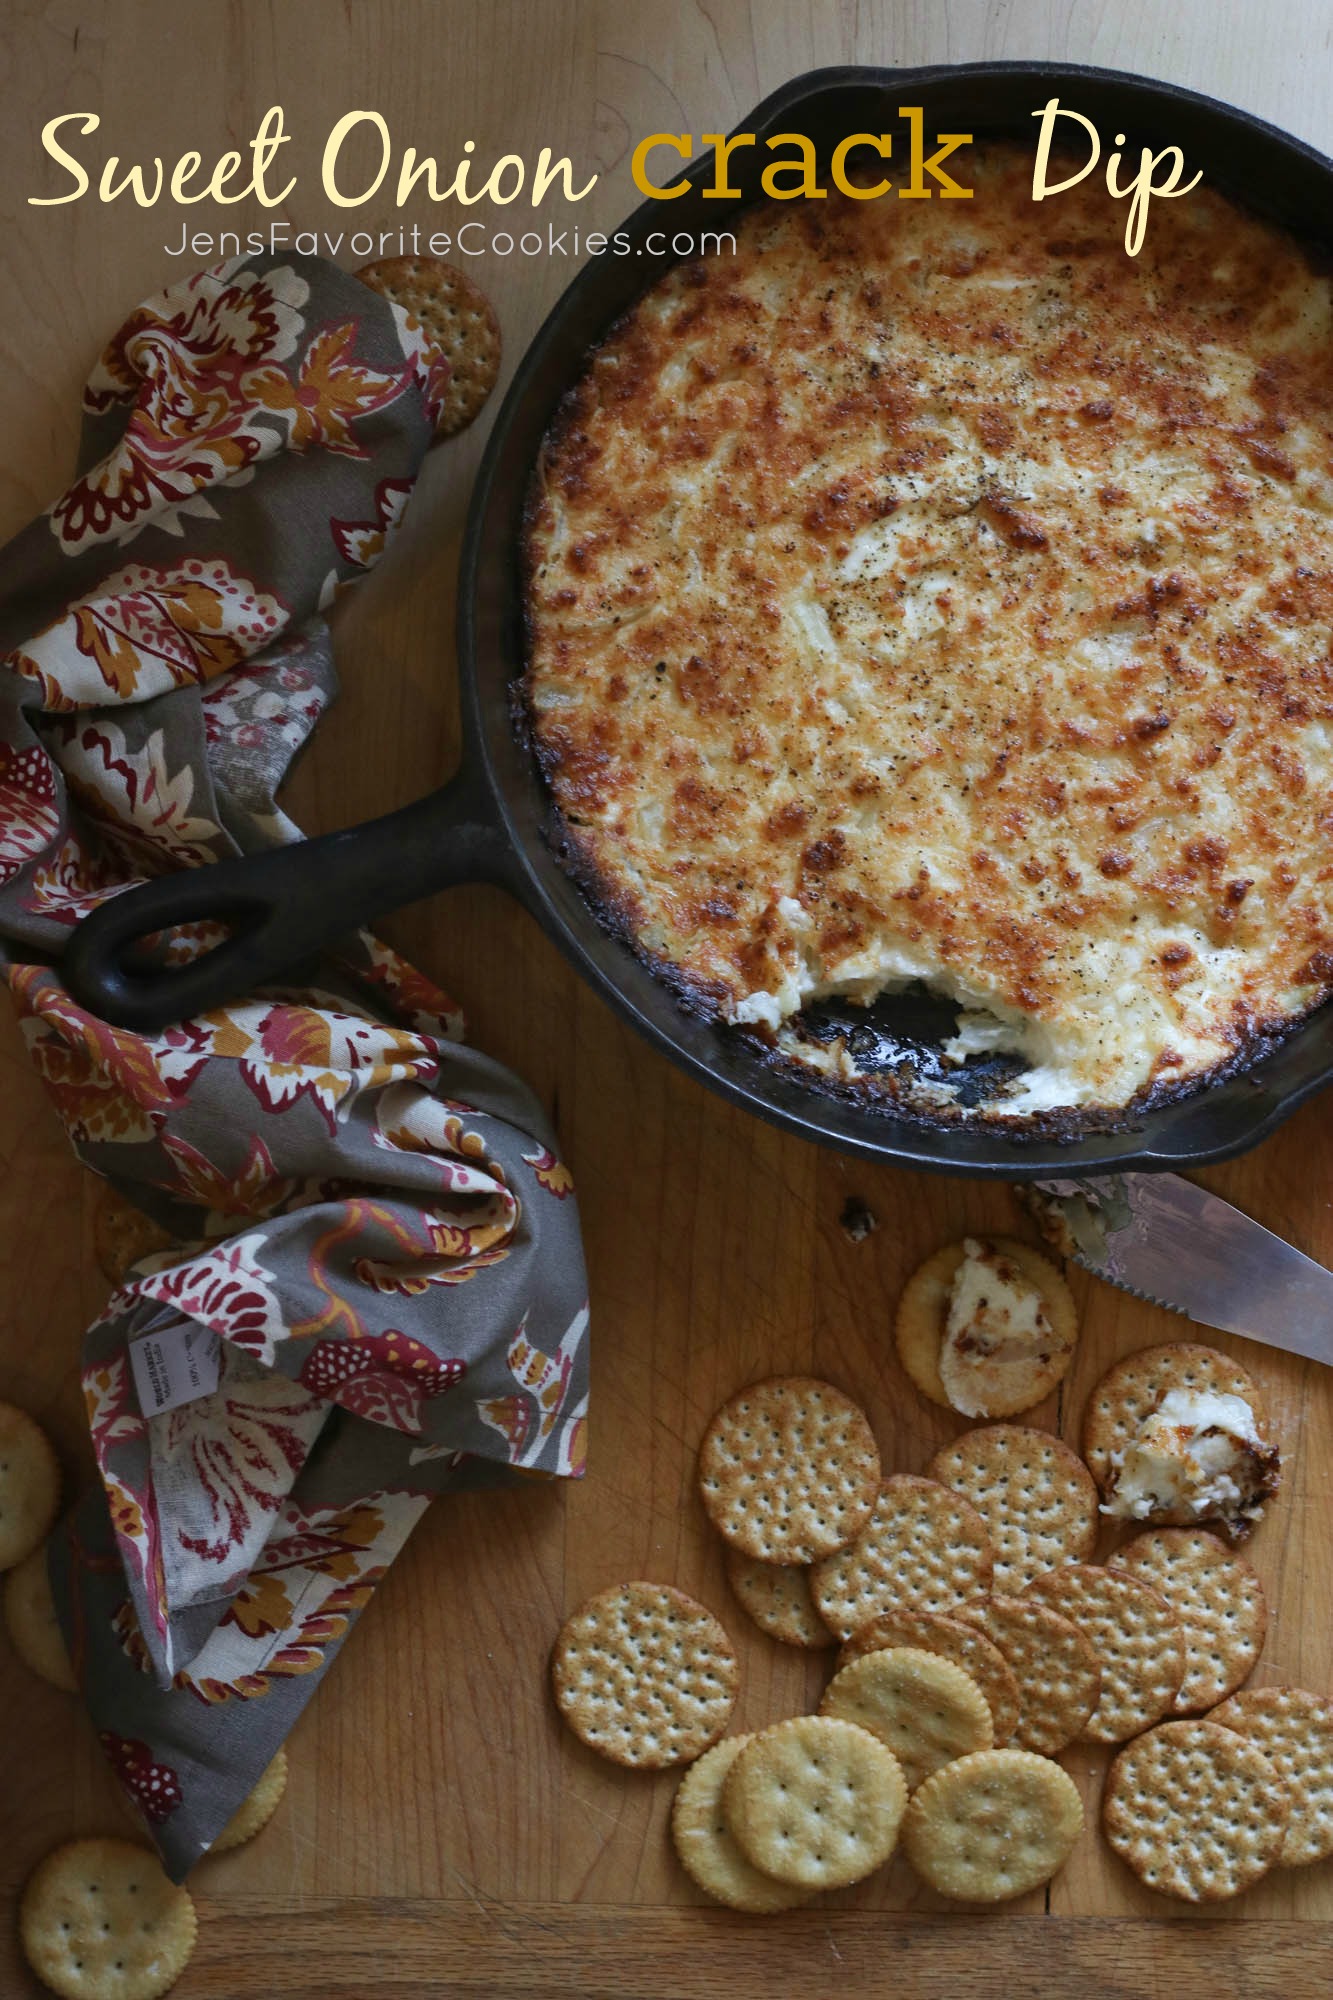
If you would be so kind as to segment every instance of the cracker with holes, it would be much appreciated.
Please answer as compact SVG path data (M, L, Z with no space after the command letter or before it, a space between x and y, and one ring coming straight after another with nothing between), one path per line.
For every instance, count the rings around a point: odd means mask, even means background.
M1102 1801L1103 1826L1109 1843L1139 1878L1157 1892L1192 1902L1211 1902L1237 1895L1262 1878L1281 1855L1290 1815L1290 1799L1275 1764L1254 1743L1210 1720L1164 1722L1121 1749L1108 1773Z
M959 1616L979 1627L1002 1654L1015 1678L1019 1693L1019 1716L1011 1737L1012 1746L1051 1756L1084 1733L1100 1697L1102 1671L1090 1641L1069 1618L1028 1597L997 1596L964 1608Z
M1108 1566L1139 1578L1166 1597L1181 1622L1185 1648L1185 1673L1172 1708L1176 1714L1207 1710L1243 1684L1261 1654L1269 1617L1261 1581L1250 1564L1215 1535L1200 1529L1164 1528L1139 1535L1108 1557Z
M1284 1840L1276 1861L1283 1866L1300 1866L1325 1859L1333 1853L1333 1699L1288 1686L1246 1690L1236 1694L1212 1711L1207 1721L1237 1732L1269 1758L1287 1789L1291 1809Z
M786 1565L808 1564L852 1542L870 1515L881 1480L879 1455L870 1426L860 1407L830 1383L795 1375L761 1381L731 1399L712 1417L699 1452L699 1483L704 1506L714 1526L730 1545L762 1561Z
M1061 1767L1045 1757L1019 1749L995 1749L969 1755L940 1769L919 1788L910 1801L902 1829L903 1851L922 1880L940 1893L959 1900L990 1902L1012 1899L1048 1881L1067 1860L1084 1826L1084 1813L1078 1789Z
M358 279L407 315L448 363L449 373L436 423L437 438L452 436L472 422L485 404L498 377L501 357L501 336L498 320L486 295L458 268L436 257L409 255L372 262L357 272Z
M590 1747L617 1764L653 1770L690 1761L722 1736L730 1718L739 1685L738 1660L726 1632L708 1609L674 1587L633 1580L606 1590L588 1601L567 1620L556 1641L551 1665L555 1700L568 1726Z
M20 1937L27 1962L48 1988L65 2000L157 2000L176 1984L195 1947L197 1923L189 1891L170 1882L155 1856L139 1844L112 1838L77 1839L53 1852L38 1867L23 1890L19 1910Z
M978 1629L957 1617L902 1608L881 1615L847 1639L839 1654L839 1669L871 1652L890 1647L914 1647L950 1660L967 1673L983 1695L991 1716L995 1744L1007 1744L1019 1717L1019 1688L1013 1672L996 1646Z
M6 1575L4 1582L4 1619L10 1641L17 1656L35 1674L63 1692L77 1692L78 1684L55 1608L49 1578L46 1547L42 1544Z
M871 1652L841 1668L822 1697L818 1713L860 1725L881 1740L897 1758L910 1792L935 1771L956 1758L993 1746L993 1730L989 1707L974 1680L953 1661L920 1649L900 1646Z
M936 1453L929 1467L930 1476L963 1495L981 1515L995 1548L993 1589L997 1594L1020 1593L1037 1576L1065 1562L1087 1560L1095 1545L1098 1523L1097 1491L1086 1467L1070 1447L1046 1431L1000 1423L970 1432Z
M1170 1713L1185 1673L1185 1646L1180 1622L1164 1597L1133 1576L1096 1565L1068 1564L1037 1578L1024 1594L1070 1619L1090 1642L1102 1671L1098 1701L1082 1733L1088 1740L1111 1743L1127 1740Z
M1190 1342L1145 1348L1116 1364L1093 1390L1084 1418L1083 1453L1102 1493L1102 1512L1114 1520L1166 1526L1192 1526L1211 1519L1221 1523L1233 1541L1247 1536L1280 1483L1281 1453L1269 1430L1259 1391L1244 1369L1216 1349Z
M1048 1258L1021 1241L1006 1237L970 1237L936 1251L908 1278L894 1319L897 1348L905 1370L925 1396L968 1417L991 1419L1014 1415L1038 1405L1058 1384L1069 1366L1078 1334L1074 1300L1060 1272Z
M850 1546L814 1565L811 1577L812 1594L822 1620L844 1640L884 1612L906 1607L946 1613L989 1592L994 1560L990 1539L980 1515L966 1500L934 1480L899 1474L884 1482L865 1526Z
M908 1791L896 1758L877 1738L855 1724L824 1716L800 1716L777 1724L755 1735L733 1762L723 1789L724 1814L739 1847L755 1868L777 1880L811 1891L851 1885L879 1868L894 1851Z
M810 1650L826 1649L835 1643L834 1636L819 1616L812 1597L808 1567L764 1563L733 1548L726 1549L726 1570L729 1583L739 1603L762 1631L782 1643Z
M44 1432L27 1413L10 1404L0 1402L0 1571L11 1569L44 1543L55 1521L59 1503L60 1473L56 1455Z
M286 1750L280 1747L258 1781L212 1844L209 1854L216 1855L231 1851L253 1839L268 1823L273 1816L285 1792L288 1779L288 1760Z
M749 1734L723 1739L700 1757L683 1777L673 1805L671 1827L676 1852L691 1879L713 1899L732 1908L751 1914L769 1914L797 1907L808 1900L808 1890L778 1881L754 1867L737 1846L723 1807L723 1789L734 1760L754 1738Z

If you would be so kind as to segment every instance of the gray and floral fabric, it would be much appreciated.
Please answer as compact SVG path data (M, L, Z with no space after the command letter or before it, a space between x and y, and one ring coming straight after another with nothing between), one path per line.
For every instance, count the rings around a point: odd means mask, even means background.
M51 1580L85 1698L109 1758L176 1879L206 1850L270 1759L434 1494L478 1481L582 1472L586 1407L586 1283L571 1184L539 1105L512 1075L462 1043L457 1008L369 934L301 980L148 1036L113 1027L78 1007L60 980L60 950L74 922L103 899L146 877L299 837L274 795L335 689L325 610L376 561L400 518L431 436L448 366L411 319L330 263L297 256L239 261L197 275L140 306L108 345L88 384L78 478L0 553L0 954L32 1059L81 1158L187 1246L139 1261L85 1338L82 1379L100 1480L50 1543ZM169 952L188 956L216 935L204 924L172 936Z

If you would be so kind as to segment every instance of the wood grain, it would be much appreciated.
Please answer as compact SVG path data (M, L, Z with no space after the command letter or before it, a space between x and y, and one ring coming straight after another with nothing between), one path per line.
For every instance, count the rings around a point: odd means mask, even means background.
M733 1605L691 1484L694 1450L711 1409L742 1380L775 1368L816 1369L863 1397L890 1465L917 1471L957 1421L922 1404L895 1364L888 1329L900 1282L922 1254L965 1227L1016 1226L1006 1190L864 1167L749 1121L670 1069L606 1012L524 914L489 889L456 889L385 924L386 932L461 998L479 1044L520 1069L554 1111L580 1188L596 1314L591 1476L578 1489L477 1496L433 1510L294 1736L289 1798L260 1842L197 1871L202 1940L181 1996L279 1996L688 1995L868 1993L1194 1995L1219 1981L1258 2000L1326 1991L1333 1885L1328 1868L1275 1874L1239 1904L1206 1917L1164 1906L1117 1866L1091 1831L1052 1891L996 1916L944 1911L899 1864L865 1887L764 1926L701 1906L668 1850L669 1779L625 1778L559 1732L545 1690L545 1656L563 1611L592 1589L635 1572L681 1582L721 1611L744 1650L743 1727L811 1701L821 1669L750 1632ZM397 142L452 159L470 136L480 158L549 145L603 176L580 221L607 228L632 206L628 149L647 130L724 130L791 74L822 64L1052 56L1155 72L1238 102L1327 147L1333 140L1327 19L1314 0L1223 12L1205 0L962 0L885 5L420 3L325 6L256 0L202 7L18 0L0 28L6 299L0 315L0 533L16 528L58 490L75 451L79 383L126 308L170 275L176 216L118 205L37 209L40 124L60 110L99 111L98 144L132 159L244 144L271 102L288 113L295 227L347 225L318 192L317 153L332 119L355 104L381 109ZM429 463L403 536L372 582L339 614L344 695L287 795L291 811L312 832L387 809L438 782L458 754L450 635L458 538L486 420ZM7 1018L0 1026L0 1389L51 1426L74 1484L89 1469L73 1373L81 1330L102 1298L88 1242L92 1184L69 1154ZM1333 1459L1333 1378L1309 1365L1234 1343L1261 1378L1289 1448L1287 1488L1252 1545L1274 1612L1258 1678L1328 1687L1333 1648L1333 1562L1326 1530ZM82 1713L0 1653L0 1903L57 1839L124 1824ZM1304 1249L1333 1262L1330 1113L1316 1103L1259 1152L1206 1178ZM1087 1389L1115 1355L1179 1331L1179 1322L1075 1275L1084 1327L1076 1368L1041 1420L1072 1436ZM477 262L502 318L509 370L576 263L548 257ZM853 1247L837 1221L853 1192L877 1213L879 1229ZM7 1933L0 1936L0 1993L36 1994ZM1069 1759L1094 1812L1104 1752ZM249 226L258 216L203 206L198 226Z
M827 2000L834 1993L905 1994L920 2000L1053 2000L1077 1992L1105 2000L1133 2000L1197 1989L1202 1978L1254 2000L1324 2000L1333 1925L1254 1921L1241 1927L1208 1921L1190 1927L1147 1921L1132 1926L1106 1919L1049 1920L964 1914L930 1920L847 1911L756 1919L718 1910L618 1910L549 1905L510 1906L486 1899L442 1913L437 1903L404 1899L391 1905L391 1956L384 1955L385 1905L356 1899L308 1901L295 1911L268 1898L229 1899L225 1913L200 1895L200 1940L196 1956L176 1992L193 2000L232 2000L259 1989L279 2000L439 2000L439 1996L541 1996L541 2000L623 2000L626 1994L652 1995L654 2000L723 2000L777 1990L784 2000Z

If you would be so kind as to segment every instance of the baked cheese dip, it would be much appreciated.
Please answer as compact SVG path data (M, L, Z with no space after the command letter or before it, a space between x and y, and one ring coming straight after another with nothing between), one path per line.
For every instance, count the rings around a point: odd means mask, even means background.
M1085 1123L1165 1098L1252 1058L1333 990L1333 317L1328 276L1295 241L1204 188L1156 206L1142 253L1127 259L1116 204L1094 182L1035 205L1029 153L997 144L974 155L971 202L830 199L758 205L737 225L737 252L675 268L612 330L557 413L534 477L527 518L528 725L553 798L562 850L601 913L687 1002L836 1086L933 1118ZM934 1065L861 1067L851 1034L802 1011L830 998L866 1005L915 981L957 1004L957 1027Z

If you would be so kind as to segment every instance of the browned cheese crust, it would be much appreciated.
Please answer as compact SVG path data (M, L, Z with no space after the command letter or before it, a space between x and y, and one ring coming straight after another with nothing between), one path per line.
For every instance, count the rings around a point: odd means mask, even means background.
M837 1087L861 1087L849 1048L802 1036L796 1012L821 995L864 1000L918 976L968 1009L955 1055L1008 1045L1032 1068L968 1113L945 1082L920 1086L938 1116L1086 1116L1168 1094L1250 1056L1333 988L1333 398L1330 283L1294 241L1206 188L1155 206L1141 255L1126 258L1122 210L1097 179L1042 205L1030 200L1031 150L999 146L973 154L971 202L765 202L739 220L737 250L675 268L613 329L560 409L535 474L527 525L528 719L570 857L604 915L698 1008L751 1030Z

